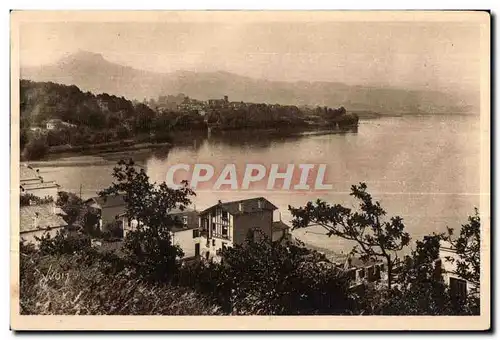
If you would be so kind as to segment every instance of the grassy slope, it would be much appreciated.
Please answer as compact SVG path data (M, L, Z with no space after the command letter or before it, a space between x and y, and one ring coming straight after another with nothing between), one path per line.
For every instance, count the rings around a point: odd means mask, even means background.
M214 315L221 314L219 307L210 303L204 298L189 289L174 287L167 285L155 285L128 278L125 272L114 273L110 272L111 266L99 262L87 263L78 255L44 256L34 255L25 256L21 255L21 314L48 315Z

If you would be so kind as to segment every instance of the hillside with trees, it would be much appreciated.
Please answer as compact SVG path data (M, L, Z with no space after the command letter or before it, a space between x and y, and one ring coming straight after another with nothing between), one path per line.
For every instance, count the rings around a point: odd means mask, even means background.
M285 132L289 129L307 130L320 129L348 129L358 124L359 116L354 113L348 113L344 107L334 109L326 107L300 107L289 105L236 102L229 102L227 98L201 101L182 94L163 96L141 102L130 100L105 93L97 94L82 91L75 85L68 86L49 82L35 82L27 80L20 80L20 145L23 157L27 159L38 159L50 152L79 151L90 149L132 147L136 144L146 143L150 144L172 142L172 134L185 131L195 131L206 132L208 125L217 130L261 129L278 129ZM58 120L58 126L46 128L54 120Z
M20 80L20 146L26 158L33 159L42 157L49 151L65 150L69 149L80 150L94 145L107 144L111 147L118 147L124 144L159 142L170 141L169 132L174 130L195 129L200 129L204 128L203 118L197 115L178 113L174 116L168 115L159 115L146 104L130 100L105 93L96 95L89 92L84 92L74 85L70 86L47 82L34 82L26 80ZM65 124L49 130L45 128L47 123L55 119Z

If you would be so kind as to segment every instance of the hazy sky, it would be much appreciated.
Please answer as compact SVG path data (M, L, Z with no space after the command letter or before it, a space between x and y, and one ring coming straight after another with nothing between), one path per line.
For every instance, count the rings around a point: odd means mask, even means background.
M299 80L344 82L350 84L372 84L439 89L477 89L479 81L479 26L463 22L441 23L437 22L421 23L311 22L211 23L36 23L22 24L20 32L21 64L27 66L56 62L63 55L80 50L85 50L100 53L108 60L141 69L165 72L178 70L211 71L222 70L257 78L291 81Z

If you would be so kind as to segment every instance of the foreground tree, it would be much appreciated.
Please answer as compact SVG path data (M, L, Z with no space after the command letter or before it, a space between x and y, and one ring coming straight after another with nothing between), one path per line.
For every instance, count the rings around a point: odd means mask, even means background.
M407 315L477 315L479 311L479 301L473 296L457 296L446 283L444 279L444 269L441 264L440 249L442 241L448 238L445 233L425 236L422 240L417 241L415 250L405 259L404 264L398 277L398 285L387 292L386 297L377 304L374 314Z
M458 237L454 238L454 229L448 227L448 234L445 239L450 243L451 247L457 254L458 258L448 257L445 259L455 264L455 269L453 273L462 278L470 282L475 286L475 290L479 292L480 282L480 230L481 226L480 221L480 216L476 207L474 215L468 217L468 223L462 225Z
M87 206L85 205L80 197L73 193L64 191L58 191L58 197L56 203L62 210L66 213L65 220L68 224L68 225L72 225L78 222L80 216L84 213L83 210L86 210Z
M349 291L349 281L343 272L321 255L298 244L287 242L273 242L260 232L258 238L248 237L244 243L222 250L222 263L195 264L191 267L187 266L180 271L182 284L194 285L198 291L212 296L227 313L243 315L334 315L351 313L351 302Z
M21 194L20 197L20 206L28 206L32 204L42 204L51 203L54 201L52 197L51 196L47 196L43 198L34 195L30 193L25 193L27 194Z
M127 162L120 160L114 169L113 176L115 180L110 187L100 192L100 196L105 197L112 195L123 195L126 203L126 215L129 221L137 221L137 227L127 234L124 250L131 263L135 265L137 272L150 279L157 280L163 280L172 275L177 265L177 259L183 256L183 252L179 247L172 244L171 231L175 223L170 214L171 210L175 208L183 210L191 203L190 196L196 194L184 182L184 187L177 189L169 188L164 182L160 184L151 183L144 169L137 170L132 159Z
M287 242L272 242L262 234L258 241L248 240L245 244L226 249L223 254L223 263L225 267L228 280L233 283L233 306L236 313L251 314L276 314L280 315L301 314L321 314L325 315L344 314L350 309L348 288L349 282L346 276L332 264L318 254L310 251L302 246Z
M22 154L23 158L31 160L37 160L43 158L46 154L48 150L48 146L46 137L40 135L36 135L26 142Z
M415 250L405 259L403 267L398 277L398 287L390 291L389 299L381 306L382 314L417 315L446 315L453 314L448 289L443 279L443 272L442 267L436 263L439 258L440 243L443 239L443 234L435 234L424 237L422 240L417 240Z
M387 221L383 221L386 213L378 201L373 202L372 196L367 191L366 183L352 186L350 195L360 201L358 212L352 210L339 204L331 205L319 199L314 203L309 201L306 206L297 208L288 207L294 218L292 222L294 229L307 227L314 224L324 227L327 231L327 236L337 236L357 243L352 252L359 255L361 259L365 261L369 260L384 259L388 269L388 288L392 286L393 270L394 264L399 261L397 253L410 243L410 236L404 229L402 218L398 216L392 217Z

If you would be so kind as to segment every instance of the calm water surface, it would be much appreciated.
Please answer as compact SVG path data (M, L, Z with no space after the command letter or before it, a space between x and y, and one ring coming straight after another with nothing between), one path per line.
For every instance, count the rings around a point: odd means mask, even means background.
M81 189L83 198L95 195L96 191L109 185L112 180L111 173L116 159L132 157L146 168L149 176L156 182L164 181L169 166L179 163L210 163L220 170L228 163L235 163L238 169L243 169L246 163L278 164L327 163L327 182L333 184L333 191L292 193L284 191L244 191L236 192L200 190L194 200L197 209L204 209L220 200L224 201L248 198L262 195L279 207L284 221L289 221L291 217L287 209L288 205L299 206L317 198L354 207L355 203L349 196L350 185L361 182L367 183L369 192L382 204L389 216L396 215L403 217L407 229L415 240L433 232L445 231L446 226L459 227L479 204L480 125L479 117L444 116L439 117L394 117L360 122L358 133L279 138L271 138L250 133L222 137L198 138L169 150L149 151L131 154L127 153L108 155L109 164L91 166L52 166L40 167L41 174L48 180L55 180L66 190L78 193ZM296 236L306 242L337 251L345 250L348 245L342 240L326 237L320 227L312 227L305 230L294 231Z

